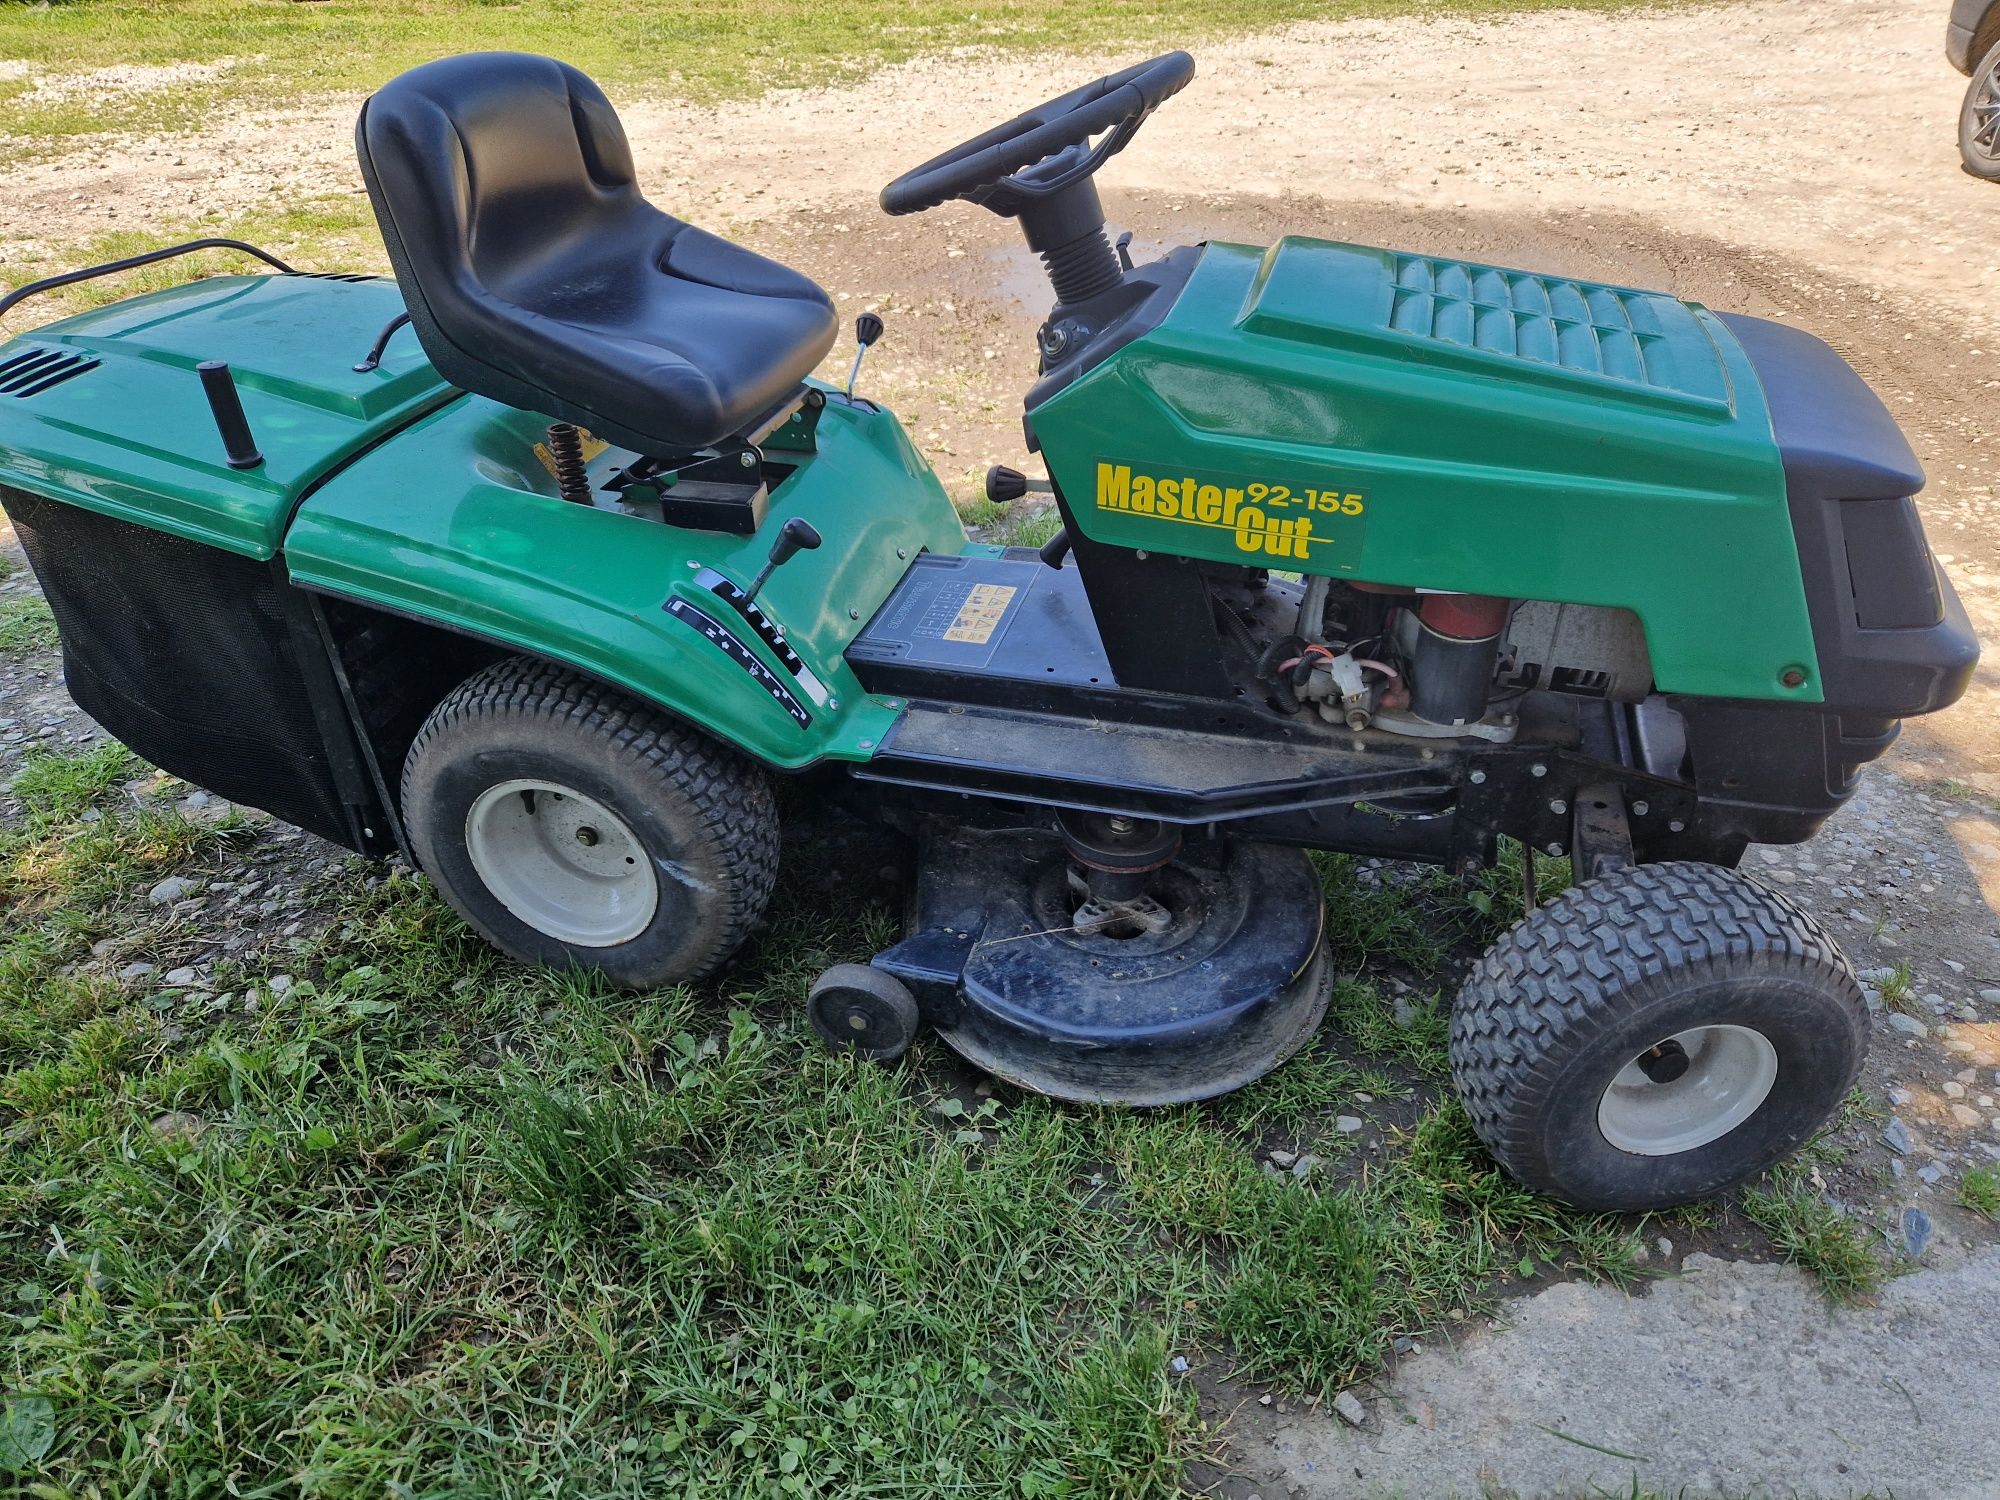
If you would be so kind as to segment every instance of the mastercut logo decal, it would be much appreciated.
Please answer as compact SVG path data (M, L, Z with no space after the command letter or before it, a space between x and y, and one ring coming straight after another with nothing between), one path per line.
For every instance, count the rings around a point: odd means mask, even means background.
M1095 505L1099 510L1126 513L1229 534L1237 551L1260 559L1316 564L1319 571L1350 570L1356 565L1367 498L1363 491L1339 487L1304 487L1249 477L1195 472L1159 473L1137 464L1101 460L1096 467Z

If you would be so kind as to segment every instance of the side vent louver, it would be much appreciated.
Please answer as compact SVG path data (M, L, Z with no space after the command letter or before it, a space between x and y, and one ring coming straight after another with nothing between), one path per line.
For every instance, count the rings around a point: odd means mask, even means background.
M350 283L372 282L382 279L380 276L367 273L346 273L286 271L283 275L297 279L314 279Z
M0 362L0 395L27 399L97 367L100 361L76 351L38 348L27 350Z

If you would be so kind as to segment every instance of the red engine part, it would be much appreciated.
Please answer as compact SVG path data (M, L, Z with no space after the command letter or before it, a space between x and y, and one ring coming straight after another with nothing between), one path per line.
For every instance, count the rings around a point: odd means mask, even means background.
M1418 610L1418 616L1423 625L1438 635L1460 641L1483 640L1498 636L1506 624L1511 603L1508 599L1472 594L1452 594L1424 595Z

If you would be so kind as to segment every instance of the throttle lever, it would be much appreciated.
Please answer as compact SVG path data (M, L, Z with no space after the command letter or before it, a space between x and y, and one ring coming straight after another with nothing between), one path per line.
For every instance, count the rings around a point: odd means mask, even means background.
M879 316L871 312L860 314L856 321L857 350L845 394L851 404L864 358L869 349L884 333L884 322Z

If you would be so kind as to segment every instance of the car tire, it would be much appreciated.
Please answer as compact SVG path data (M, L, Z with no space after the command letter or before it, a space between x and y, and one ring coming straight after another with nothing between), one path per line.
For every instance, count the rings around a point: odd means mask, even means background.
M1678 862L1625 869L1570 890L1515 925L1476 964L1453 1008L1450 1047L1453 1077L1478 1136L1509 1175L1532 1189L1593 1211L1650 1211L1714 1194L1766 1170L1803 1144L1835 1114L1855 1080L1866 1052L1867 1021L1860 988L1848 962L1822 928L1794 905L1733 871L1706 864Z
M766 774L741 756L660 713L565 669L519 656L497 663L464 682L430 714L405 757L401 802L408 839L420 864L452 907L500 950L528 964L593 969L621 987L643 989L707 976L733 955L764 910L777 875L780 827Z
M1962 164L1966 172L1983 180L2000 182L2000 42L1996 42L1975 65L1959 114L1958 138Z

